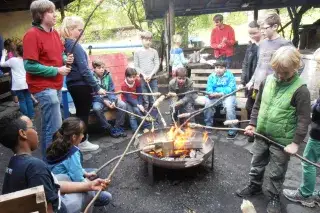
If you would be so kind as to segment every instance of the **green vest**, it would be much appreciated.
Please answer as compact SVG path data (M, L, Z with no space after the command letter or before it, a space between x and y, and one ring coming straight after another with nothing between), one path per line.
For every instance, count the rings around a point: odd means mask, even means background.
M268 75L263 91L256 129L257 132L266 136L285 146L292 143L295 134L297 122L296 108L291 105L291 101L294 94L298 88L305 84L303 80L296 74L290 82L277 82L276 78L272 75Z

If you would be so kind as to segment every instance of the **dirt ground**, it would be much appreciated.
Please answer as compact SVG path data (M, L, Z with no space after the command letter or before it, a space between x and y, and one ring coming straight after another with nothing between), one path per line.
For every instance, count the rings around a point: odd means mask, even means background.
M235 195L235 191L248 183L248 173L250 165L251 155L248 151L252 144L247 144L245 136L239 134L234 141L230 141L226 140L226 132L211 132L210 137L215 141L214 162L214 170L210 171L210 161L198 167L185 170L171 170L156 168L154 172L155 180L153 185L148 184L148 177L145 164L136 154L126 157L114 175L109 190L113 196L113 202L105 208L96 208L95 213L103 212L124 213L211 213L234 213L241 212L240 207L242 200ZM84 153L84 168L96 168L112 158L122 153L132 134L128 129L128 135L127 139L113 139L101 133L91 133L90 138L91 142L99 144L101 148L95 152L89 153ZM291 159L284 186L291 188L297 188L301 180L301 165L299 160L292 157ZM315 213L320 211L320 207L312 208L304 208L297 204L291 203L282 196L283 213ZM0 181L0 187L2 187L4 172L12 152L1 146L0 147ZM253 202L258 213L265 213L268 200L267 193L248 199ZM107 167L99 174L102 178L107 176L115 164L114 163ZM162 112L168 112L167 104L162 105ZM318 173L317 186L320 189L320 176ZM169 114L164 114L167 121L170 121ZM34 155L40 157L39 149ZM135 148L131 146L131 151Z

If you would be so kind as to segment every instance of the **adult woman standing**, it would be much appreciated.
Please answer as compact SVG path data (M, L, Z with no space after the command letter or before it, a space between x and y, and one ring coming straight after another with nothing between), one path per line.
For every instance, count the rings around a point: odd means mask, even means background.
M88 65L88 57L85 51L78 42L75 47L73 52L74 58L74 62L72 65L71 71L66 78L66 82L68 90L72 97L75 105L76 111L76 116L83 120L87 127L89 114L92 104L92 93L97 93L101 95L105 95L106 91L99 86L94 79L91 71ZM84 23L81 17L74 16L64 18L61 28L61 36L64 40L64 44L66 53L71 52L72 47L75 41L80 35L83 29ZM88 141L88 135L86 130L82 143L78 144L81 151L94 151L99 149L99 145L93 144Z

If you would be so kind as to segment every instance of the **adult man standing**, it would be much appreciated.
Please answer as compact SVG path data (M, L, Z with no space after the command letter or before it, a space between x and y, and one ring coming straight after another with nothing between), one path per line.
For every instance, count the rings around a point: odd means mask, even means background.
M220 14L218 14L214 16L213 20L215 24L216 27L212 30L211 37L211 46L214 50L214 54L215 58L222 60L224 60L227 64L227 68L230 68L231 62L231 57L233 56L234 52L235 36L233 28L229 25L224 24L223 21L223 16Z

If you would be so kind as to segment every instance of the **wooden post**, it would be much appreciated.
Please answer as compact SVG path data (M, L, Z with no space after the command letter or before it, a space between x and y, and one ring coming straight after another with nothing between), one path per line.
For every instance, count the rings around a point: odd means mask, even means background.
M0 196L0 212L3 213L11 213L32 212L47 213L47 206L45 194L43 186L39 186L37 187L31 188L24 190L18 191Z
M60 0L60 10L61 16L61 20L62 22L65 17L64 2L64 0Z
M169 17L169 23L170 39L170 41L175 32L175 24L174 17L175 19L174 6L174 1L172 0L170 0L169 5L169 11L168 9Z
M254 9L254 20L257 21L258 19L258 9Z

